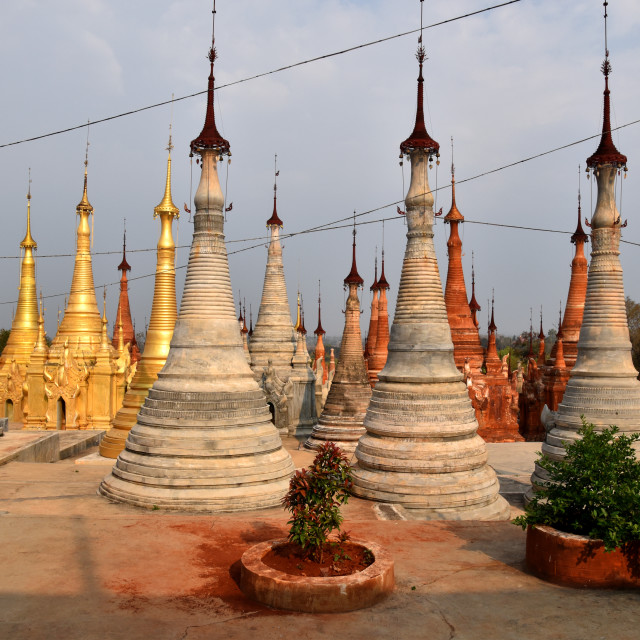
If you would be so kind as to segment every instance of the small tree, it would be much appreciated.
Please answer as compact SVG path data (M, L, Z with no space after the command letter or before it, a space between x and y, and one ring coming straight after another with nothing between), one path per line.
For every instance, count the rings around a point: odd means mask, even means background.
M288 539L311 553L316 561L323 562L323 547L332 531L339 530L343 520L339 507L348 501L352 478L349 462L340 449L333 442L328 442L321 446L311 466L307 469L296 471L290 482L290 488L283 500L283 505L293 516L288 522L290 529Z
M582 438L566 446L566 457L557 461L542 455L537 463L549 473L550 481L545 483L527 506L525 515L515 518L514 523L524 528L528 525L547 525L568 533L584 535L594 539L602 539L606 550L610 551L629 542L640 540L640 463L637 459L633 444L640 439L640 434L623 435L615 425L597 432L593 424L587 424L583 416L583 424L578 433Z

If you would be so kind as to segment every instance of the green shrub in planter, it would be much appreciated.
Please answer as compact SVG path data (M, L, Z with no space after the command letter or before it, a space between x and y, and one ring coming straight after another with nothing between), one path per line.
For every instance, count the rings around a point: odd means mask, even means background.
M557 462L542 454L537 463L549 473L550 478L536 494L525 510L525 515L516 518L513 523L525 528L529 525L547 525L561 531L603 540L606 551L610 551L629 542L640 540L640 465L632 444L640 439L640 434L627 435L618 433L619 429L615 425L597 432L593 424L587 424L583 417L583 425L577 433L582 437L566 447L566 456Z

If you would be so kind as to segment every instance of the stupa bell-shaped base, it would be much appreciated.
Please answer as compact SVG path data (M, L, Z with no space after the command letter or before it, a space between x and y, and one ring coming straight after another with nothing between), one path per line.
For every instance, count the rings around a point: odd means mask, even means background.
M499 484L495 472L487 463L486 443L476 434L477 424L465 385L461 383L449 383L421 385L394 384L381 381L375 386L365 422L367 433L359 441L356 453L358 461L354 469L354 494L367 499L400 504L417 519L486 520L506 520L510 513L508 503L498 494Z
M365 386L359 383L334 382L330 391L318 424L314 426L312 433L306 441L304 447L310 449L317 449L327 441L331 441L347 453L353 453L360 438L366 431L363 425L363 421L366 414L366 408L371 396L370 385L365 381Z
M270 420L270 414L260 391L231 393L206 393L162 392L153 388L138 416L138 422L130 432L125 451L120 454L111 474L100 485L100 493L106 497L138 506L197 511L239 511L278 506L287 490L293 464Z

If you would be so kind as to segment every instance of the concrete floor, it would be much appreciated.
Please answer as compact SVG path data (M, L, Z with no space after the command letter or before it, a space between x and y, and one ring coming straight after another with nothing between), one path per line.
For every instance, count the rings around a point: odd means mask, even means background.
M469 640L491 639L636 640L640 635L640 591L578 591L548 584L528 574L523 565L525 534L511 523L380 521L371 503L353 498L344 509L345 527L355 536L384 544L394 556L397 587L392 596L370 610L334 615L299 614L274 611L246 599L237 587L238 560L245 549L255 543L285 535L287 516L281 509L214 516L185 516L112 504L96 494L96 487L106 471L105 466L76 464L72 458L49 464L11 462L0 468L0 637L15 640L66 639L158 640L311 638ZM538 443L489 445L490 458L517 513L519 496L527 485ZM296 441L286 441L298 467L307 463L312 454L296 450Z

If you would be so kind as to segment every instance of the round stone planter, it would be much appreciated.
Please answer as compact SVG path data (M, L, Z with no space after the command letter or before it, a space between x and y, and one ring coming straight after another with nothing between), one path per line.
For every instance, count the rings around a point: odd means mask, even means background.
M565 533L548 526L529 526L527 530L526 549L526 563L530 571L540 578L556 583L576 587L603 588L640 588L640 542L629 544L624 549L618 548L611 552L605 552L603 542L583 536Z
M247 550L241 558L240 588L245 595L264 604L275 608L301 612L321 613L344 612L365 608L377 603L393 591L394 585L394 564L389 554L376 544L357 540L352 541L371 550L375 558L374 562L364 570L347 576L323 577L308 577L291 575L269 567L262 562L262 558L275 546L285 543L285 538L261 543Z

